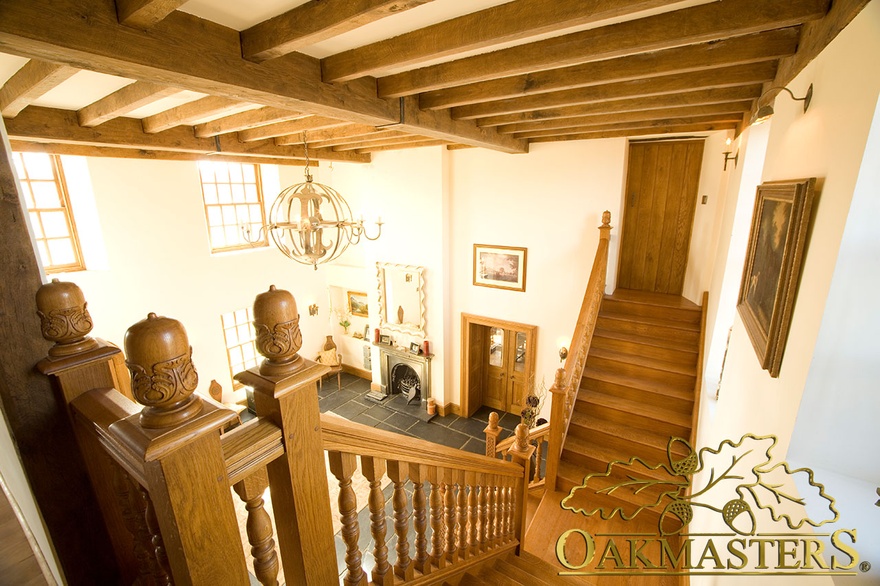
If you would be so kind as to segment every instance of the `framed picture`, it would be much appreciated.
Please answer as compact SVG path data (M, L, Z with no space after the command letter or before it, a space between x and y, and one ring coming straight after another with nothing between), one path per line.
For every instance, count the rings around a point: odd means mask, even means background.
M473 273L473 284L481 286L506 289L524 292L526 284L526 273L527 249L520 247L510 247L474 244Z
M410 352L417 355L420 353L421 347L419 343L414 342L410 344Z
M380 335L380 343L382 344L389 345L391 344L391 340L390 335Z
M800 276L814 196L815 177L802 181L765 183L758 186L737 308L763 369L768 370L772 378L778 377L789 330L793 308Z
M348 291L347 293L347 297L349 313L354 316L365 317L369 317L367 297L367 294L362 292Z

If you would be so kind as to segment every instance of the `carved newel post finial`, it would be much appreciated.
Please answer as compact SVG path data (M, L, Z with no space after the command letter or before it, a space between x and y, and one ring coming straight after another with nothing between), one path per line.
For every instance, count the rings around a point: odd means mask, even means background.
M555 372L554 377L554 381L549 392L554 393L561 393L565 391L565 385L564 381L565 377L565 372L564 368L558 368Z
M299 316L295 299L291 293L271 285L268 291L257 295L253 308L254 325L257 337L256 342L257 350L266 358L259 367L260 374L266 376L284 376L292 374L303 367L304 361L297 353L302 345L302 336L299 325Z
M610 211L607 210L602 213L602 227L610 227L611 215Z
M192 361L192 351L185 329L179 321L150 313L146 318L127 329L124 342L127 365L131 373L133 394L137 402L145 406L140 415L140 423L144 428L155 429L175 426L191 419L202 411L202 399L194 392L198 383L198 375Z
M488 427L493 430L498 429L499 423L499 417L498 413L493 411L494 412L490 412L488 420Z
M42 285L36 292L37 313L41 320L41 333L44 338L56 344L48 351L49 357L56 358L74 355L97 347L97 342L87 335L92 329L93 325L82 290L74 283L60 281L56 278L50 283Z

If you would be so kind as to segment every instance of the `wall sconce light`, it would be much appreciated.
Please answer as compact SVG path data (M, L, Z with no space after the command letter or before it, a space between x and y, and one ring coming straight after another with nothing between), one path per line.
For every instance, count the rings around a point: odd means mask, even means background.
M568 350L565 346L561 346L563 347L560 347L559 352L560 362L564 362L566 359L568 355Z
M810 105L813 91L813 86L811 83L804 97L798 98L786 87L779 86L770 88L759 97L758 102L772 91L784 91L788 93L794 101L804 101L803 111L806 112ZM766 104L758 109L753 116L750 122L751 125L761 124L771 117L774 113L774 107L770 104Z
M319 308L317 304L310 304L308 308L309 316L317 316Z

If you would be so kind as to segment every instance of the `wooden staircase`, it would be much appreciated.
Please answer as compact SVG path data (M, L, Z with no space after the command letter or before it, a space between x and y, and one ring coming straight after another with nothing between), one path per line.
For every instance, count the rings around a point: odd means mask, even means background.
M539 558L523 550L519 556L512 553L494 560L464 574L457 586L497 586L501 585L510 586L571 586L576 578L558 576L558 570ZM452 586L448 581L443 586Z
M618 290L603 299L559 465L557 484L559 490L566 491L581 484L587 474L604 474L610 462L639 457L651 464L670 463L666 448L671 436L690 440L700 339L701 308L682 297L628 290ZM596 507L623 507L627 511L654 501L657 495L648 490L640 494L625 490L617 490L611 495L591 495L590 505ZM690 453L682 442L672 444L672 459L682 459ZM663 470L649 471L641 466L637 472L659 480L671 479ZM624 478L626 467L614 466L612 477Z

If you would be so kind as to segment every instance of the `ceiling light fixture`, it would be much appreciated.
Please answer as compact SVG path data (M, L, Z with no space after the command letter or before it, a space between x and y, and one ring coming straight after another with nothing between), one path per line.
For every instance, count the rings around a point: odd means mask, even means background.
M794 95L793 92L786 87L780 86L772 87L765 92L759 97L758 102L771 92L783 90L789 94L794 101L804 101L803 111L806 112L810 105L814 86L810 84L804 97L799 98ZM775 113L772 104L766 104L758 109L752 117L750 123L752 125L761 124L771 117Z
M380 237L383 223L380 216L376 221L377 231L375 236L368 235L362 218L354 220L348 203L338 192L328 186L314 182L309 170L310 161L305 133L303 133L303 142L305 149L305 182L284 189L276 198L269 213L269 222L266 228L277 248L286 256L299 263L313 266L317 271L317 265L335 260L352 244L358 244L362 238L373 241ZM244 238L250 243L255 243L259 240L252 240L249 226L243 225Z

